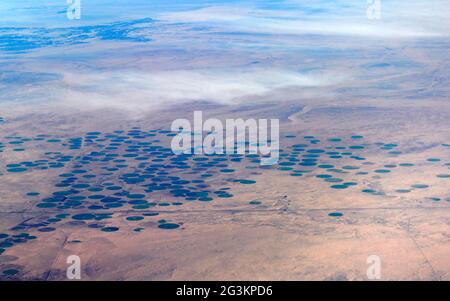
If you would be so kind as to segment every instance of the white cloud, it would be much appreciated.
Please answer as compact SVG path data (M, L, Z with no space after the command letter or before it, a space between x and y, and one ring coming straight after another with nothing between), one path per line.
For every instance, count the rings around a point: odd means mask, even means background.
M277 9L260 9L252 7L239 6L212 6L190 11L172 12L160 15L160 19L170 22L203 23L213 24L225 30L231 30L254 33L285 34L313 34L359 36L369 37L404 38L448 36L450 31L450 17L448 11L448 2L439 0L429 1L399 1L393 2L381 1L381 20L369 20L366 15L366 1L361 1L329 3L318 1L296 7L293 1L288 2L292 6L288 10L286 5L280 4Z
M65 74L65 85L68 89L64 91L63 103L77 108L102 107L136 110L145 110L153 108L159 108L164 105L177 104L185 102L206 101L224 104L229 104L245 100L244 98L256 95L263 96L276 90L291 87L317 87L335 84L343 80L342 75L330 73L325 74L305 75L293 71L277 69L256 69L250 70L235 69L231 70L199 70L161 71L149 73L126 72L128 73Z
M187 22L213 22L234 21L241 20L247 17L251 14L252 11L253 10L247 7L237 6L215 6L211 7L207 7L190 11L185 11L165 13L159 17L163 20L176 22L178 21Z

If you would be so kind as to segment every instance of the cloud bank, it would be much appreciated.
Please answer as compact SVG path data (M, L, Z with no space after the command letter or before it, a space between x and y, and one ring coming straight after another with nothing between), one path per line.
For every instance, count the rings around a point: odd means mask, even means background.
M103 107L133 110L145 110L162 106L187 102L204 101L222 104L231 104L242 101L251 96L263 96L278 89L293 87L297 88L322 87L337 84L345 79L340 75L331 73L302 74L294 71L278 69L256 69L250 70L246 69L214 70L203 70L160 71L152 73L142 73L132 72L122 73L66 74L63 95L63 104L87 108L90 107L99 108Z

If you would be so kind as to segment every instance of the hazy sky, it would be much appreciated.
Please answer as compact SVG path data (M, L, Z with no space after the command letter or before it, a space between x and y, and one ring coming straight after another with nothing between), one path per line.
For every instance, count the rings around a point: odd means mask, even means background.
M191 1L111 0L81 1L81 20L69 20L66 15L68 5L65 0L51 1L27 0L19 1L3 0L0 4L0 103L6 103L55 101L76 106L144 108L159 104L201 100L230 103L252 96L263 96L285 88L303 88L315 91L317 97L338 93L367 96L375 94L403 96L417 95L416 91L404 91L403 82L414 80L418 88L426 85L425 78L428 73L439 76L448 59L450 24L448 1L393 1L381 0L381 19L368 18L366 0L339 1ZM446 80L437 82L435 95L439 96L439 84L446 85ZM431 91L421 89L420 95L427 96Z

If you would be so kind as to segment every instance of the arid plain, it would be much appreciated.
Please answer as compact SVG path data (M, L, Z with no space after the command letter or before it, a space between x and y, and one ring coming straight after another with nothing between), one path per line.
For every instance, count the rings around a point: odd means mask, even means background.
M314 18L298 27L288 9L229 7L225 5L143 16L147 10L118 21L89 19L89 10L81 26L66 25L40 26L14 27L3 25L0 64L0 280L66 280L67 258L71 255L80 256L82 280L370 280L371 258L380 258L380 280L450 280L450 68L448 22L427 28L415 28L423 15L388 16L379 23L365 20L365 7L346 5L336 6L338 17L342 12L359 18L339 18L339 27L318 7L295 7L302 18ZM261 167L258 156L220 155L174 155L170 148L172 121L178 118L192 119L194 111L202 111L204 118L280 119L280 158L277 165ZM316 23L328 25L317 31Z
M279 165L264 169L244 162L229 162L233 172L224 175L214 169L211 177L206 178L207 191L228 187L233 197L215 197L210 201L184 201L182 206L164 206L181 200L165 191L149 193L144 200L155 204L148 208L134 209L129 206L96 210L113 214L94 228L90 220L74 221L70 216L93 211L86 201L71 208L38 208L41 199L59 190L53 186L60 181L59 176L76 169L71 163L61 168L9 173L2 168L2 229L11 229L18 225L29 225L28 234L37 236L35 240L16 244L0 256L2 269L17 268L22 279L65 279L66 257L76 253L82 260L84 279L120 280L125 279L202 279L365 280L368 266L367 259L372 254L381 258L383 279L449 279L449 220L450 210L448 178L449 172L448 131L434 131L430 136L429 129L449 129L448 106L437 101L429 105L408 105L397 102L395 107L371 102L321 105L296 101L295 103L216 107L205 106L204 115L219 117L286 117L280 128L282 155ZM100 120L87 113L77 113L77 124L87 122L106 133L138 127L142 130L167 128L166 120L177 115L186 116L190 113L168 109L143 119L130 121L121 114L110 112L110 119ZM283 165L287 158L298 158L303 152L293 153L292 145L309 143L305 136L313 136L319 141L311 147L331 151L336 147L365 146L350 152L364 159L321 157L315 166L302 166L302 161L291 160L296 164ZM26 152L14 152L9 145L2 154L8 163L34 161L43 153L60 151L73 156L87 155L96 149L88 146L75 150L44 141L26 141ZM94 181L84 181L94 186L105 187L110 182L120 185L124 190L141 193L143 188L133 183L124 183L120 176L134 169L133 163L122 171L102 173L104 163L93 163L88 173L98 174ZM69 123L55 136L62 140L90 131ZM59 123L58 118L44 115L36 123L36 133L44 131L53 122ZM333 189L324 174L356 184L345 189ZM1 128L9 133L19 133L24 130L13 119ZM171 230L163 230L157 226L161 219L175 222L181 227ZM193 177L189 171L169 171L169 175L189 179ZM230 181L229 177L256 181L249 186ZM159 213L140 220L126 220L131 216L141 216L146 213ZM112 233L99 231L104 226L114 226L121 230ZM51 223L46 221L63 212L69 216ZM25 195L32 190L41 193L37 198ZM395 144L394 151L382 148L387 144ZM51 232L39 231L49 225L55 229ZM158 143L167 145L170 140L166 136ZM343 213L338 217L328 216L333 212ZM205 104L193 104L192 108L201 108ZM355 141L351 136L364 136ZM61 121L69 119L61 113Z

